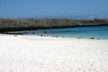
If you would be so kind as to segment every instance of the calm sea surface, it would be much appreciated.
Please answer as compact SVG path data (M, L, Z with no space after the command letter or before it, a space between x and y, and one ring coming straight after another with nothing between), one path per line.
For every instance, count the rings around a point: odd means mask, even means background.
M108 39L108 26L97 26L93 27L80 27L70 28L66 28L52 29L37 30L35 30L25 31L30 34L37 35L52 36L64 37L68 37L83 38L93 38L91 37L95 38L99 39L97 38L102 39Z

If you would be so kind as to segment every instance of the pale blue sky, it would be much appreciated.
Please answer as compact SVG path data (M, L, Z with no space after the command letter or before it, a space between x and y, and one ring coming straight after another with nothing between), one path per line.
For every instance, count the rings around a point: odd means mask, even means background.
M22 18L43 17L58 16L59 18L59 16L63 17L74 16L108 16L108 0L0 0L0 17L5 17L18 18Z

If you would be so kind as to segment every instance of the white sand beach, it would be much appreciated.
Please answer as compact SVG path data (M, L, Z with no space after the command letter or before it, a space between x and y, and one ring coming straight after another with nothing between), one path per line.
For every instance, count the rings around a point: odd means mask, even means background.
M50 37L30 36L25 36L3 35L1 33L0 38L0 72L108 72L108 40L104 40L88 39L84 39L66 38L62 38L56 37L58 38Z

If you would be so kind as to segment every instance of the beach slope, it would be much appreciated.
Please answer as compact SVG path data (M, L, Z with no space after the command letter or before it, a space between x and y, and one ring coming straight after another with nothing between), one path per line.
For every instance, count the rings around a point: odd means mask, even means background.
M86 39L82 39L64 38L58 38L48 37L30 36L23 36L5 35L0 35L0 72L108 72L108 40L104 40Z

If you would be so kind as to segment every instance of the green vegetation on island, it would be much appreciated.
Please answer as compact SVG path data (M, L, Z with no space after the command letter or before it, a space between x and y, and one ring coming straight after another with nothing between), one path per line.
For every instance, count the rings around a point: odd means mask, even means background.
M33 18L23 19L12 19L0 18L0 33L5 32L14 31L29 30L43 29L50 28L56 28L69 27L73 27L88 26L103 26L108 25L108 19L99 19L87 20L79 19L81 20L73 19L64 19L60 18L56 19L37 19Z

